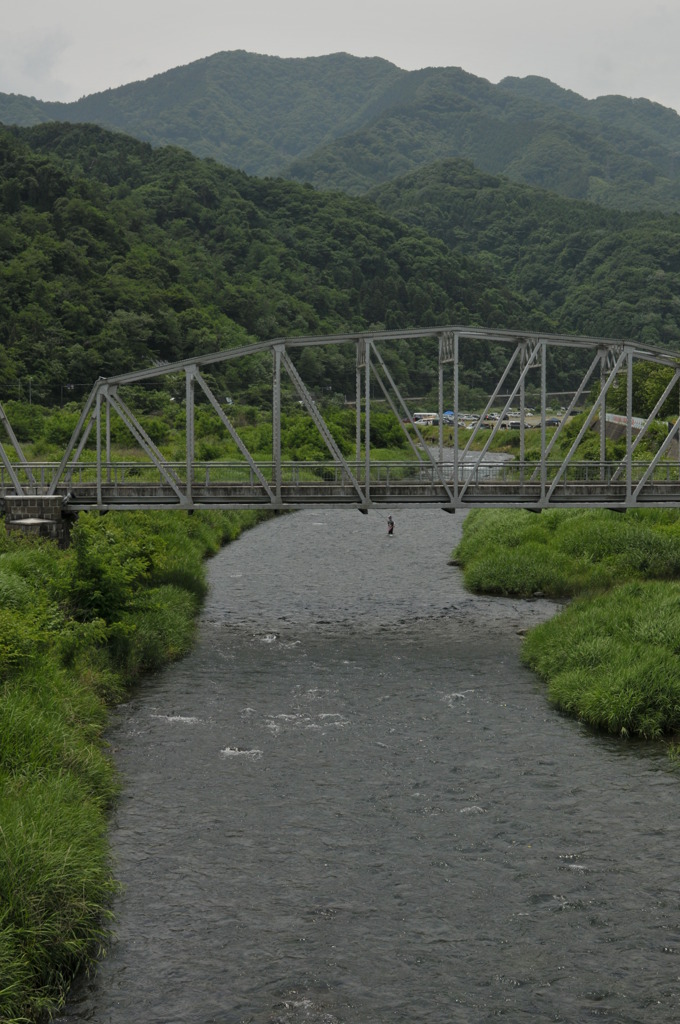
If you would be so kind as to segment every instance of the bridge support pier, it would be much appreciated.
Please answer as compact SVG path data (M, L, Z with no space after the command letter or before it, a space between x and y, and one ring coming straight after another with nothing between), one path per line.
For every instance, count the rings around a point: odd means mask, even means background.
M8 533L20 532L28 536L46 537L56 541L62 549L68 547L70 540L70 528L73 521L72 516L64 516L64 498L60 495L6 495L4 500L6 529Z

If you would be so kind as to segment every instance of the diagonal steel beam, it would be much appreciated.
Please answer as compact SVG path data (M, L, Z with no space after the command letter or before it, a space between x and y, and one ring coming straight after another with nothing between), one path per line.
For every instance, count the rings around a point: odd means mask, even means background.
M622 364L628 355L624 348L620 353L604 384L596 401L593 405L576 438L568 452L546 492L544 501L549 502L560 480L587 431L598 413L602 416L606 401L606 395L617 375Z
M58 484L64 472L73 452L79 437L81 437L81 441L75 461L76 461L83 449L90 432L92 411L98 391L102 385L99 381L94 384L72 434L61 461L55 473L48 489L48 495L54 495ZM81 433L89 418L90 422L83 441ZM66 480L70 480L71 472Z
M136 417L119 394L115 386L109 392L108 400L113 408L150 457L156 466L160 469L169 477L168 482L174 481L177 487L181 488L181 480L167 463L166 459L139 422Z
M23 451L3 408L0 403L0 421L4 426L8 437L27 476L28 481L31 486L36 486L36 482L30 466L25 457ZM3 463L9 474L18 495L23 494L23 490L13 466L12 465L3 446L0 443L0 453Z
M413 426L422 446L426 449L425 445L416 424L412 419L412 415L399 391L381 354L372 342L369 342L370 350L376 358L391 387L402 407L402 412ZM419 462L423 462L419 449L414 443L410 433L403 422L402 418L382 380L379 372L375 376L387 401L393 413L397 419L408 441L411 448Z
M197 369L195 378L201 387L213 408L233 439L244 458L273 503L275 502L275 496L268 482L255 462L251 454L230 420L227 416L205 380Z
M66 473L65 478L66 485L70 484L76 467L89 438L93 426L97 421L97 411L93 410L83 429L80 441L71 461L71 464ZM95 399L95 406L98 404Z
M592 361L570 403L559 425L555 430L553 435L544 450L543 461L547 460L561 433L569 417L580 400L593 374L599 365L601 357L598 352ZM530 481L534 481L540 469L535 468L531 476Z
M134 415L113 389L109 394L108 399L112 407L117 413L169 485L176 493L182 505L190 504L186 494L181 488L181 483L176 475L166 463L161 453L156 447L139 423Z
M492 394L488 400L481 416L474 427L462 453L463 461L465 461L467 455L481 428L480 424L484 422L509 374L512 367L517 359L521 349L524 339L522 338L518 343L503 372ZM487 443L484 451L476 461L480 463L488 445Z
M641 491L654 471L656 467L670 447L673 441L680 432L680 419L678 419L673 426L637 485L631 495L632 500L637 500Z
M527 358L526 355L526 342L522 341L518 345L494 394L499 393L501 387L518 354L522 351L525 357L524 365L516 382L507 400L499 418L496 422L477 460L477 465L481 464L484 457L499 430L529 371L534 365L541 346L540 341L534 344ZM459 493L460 499L467 490L472 478L472 472L463 483Z
M334 459L341 465L351 482L361 502L365 503L367 499L365 494L327 426L306 386L299 375L286 350L282 348L281 355L281 361L325 442Z
M434 458L428 445L425 444L416 424L412 420L408 410L397 388L385 363L372 340L367 342L367 360L371 359L371 352L377 359L395 393L401 401L406 412L422 445L428 461L432 466L451 503L454 503L454 496L444 477L442 466ZM375 373L376 378L393 412L396 416L409 441L412 449L417 456L420 463L425 464L405 427L393 402L385 387L379 373Z
M645 437L650 426L656 419L663 405L668 398L673 388L677 383L680 378L680 369L676 370L669 383L663 392L630 446L630 454L632 458L638 446ZM616 482L619 478L623 468L621 464L612 477L612 482Z

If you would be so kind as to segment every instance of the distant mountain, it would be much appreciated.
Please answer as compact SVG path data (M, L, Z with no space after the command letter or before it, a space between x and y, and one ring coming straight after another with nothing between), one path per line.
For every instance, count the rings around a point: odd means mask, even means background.
M69 104L45 102L21 96L0 94L0 123L32 126L45 121L92 122L158 145L172 144L259 176L286 176L327 189L338 189L357 194L438 160L464 157L480 169L568 196L622 209L680 210L680 117L675 112L647 100L611 96L589 101L540 77L506 78L496 86L459 68L431 68L407 72L382 59L336 54L317 58L287 59L237 51L220 53L143 81L89 96Z
M177 145L203 157L211 157L227 165L259 176L282 175L292 159L312 153L317 147L373 118L380 111L385 93L408 73L379 58L360 59L342 53L319 58L285 59L234 51L215 55L138 82L85 97L72 103L51 103L0 93L0 123L32 126L47 121L92 123L125 133L154 145Z
M410 74L420 76L407 103L389 107L369 124L320 146L313 155L296 159L289 169L290 176L326 188L339 187L351 193L358 193L443 158L469 158L479 169L564 195L622 209L651 208L680 210L680 118L675 112L648 101L609 97L591 102L541 79L507 80L497 86L457 69L450 68Z

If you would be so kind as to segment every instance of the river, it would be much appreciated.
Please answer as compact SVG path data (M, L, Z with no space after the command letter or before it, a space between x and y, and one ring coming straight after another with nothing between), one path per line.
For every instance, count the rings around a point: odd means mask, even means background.
M210 561L210 587L193 654L143 683L116 715L109 739L125 786L110 831L120 893L111 948L95 975L76 987L61 1024L442 1024L511 1021L674 1023L679 1015L680 928L677 809L680 782L660 751L599 737L549 707L541 684L519 664L520 632L557 611L552 602L477 598L465 592L459 570L446 564L464 519L431 508L395 511L395 536L388 537L383 514L325 510L281 516L247 533Z

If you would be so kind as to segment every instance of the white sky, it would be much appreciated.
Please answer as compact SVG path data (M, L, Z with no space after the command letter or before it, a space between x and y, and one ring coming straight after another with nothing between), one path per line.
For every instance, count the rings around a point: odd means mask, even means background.
M117 0L113 3L85 0L4 0L0 28L0 92L24 94L46 100L67 101L144 78L222 51L238 49L287 57L304 57L344 51L359 56L380 56L405 69L433 66L458 66L495 83L507 75L539 75L589 98L610 93L647 98L680 111L680 4L675 0L408 0L209 0Z

